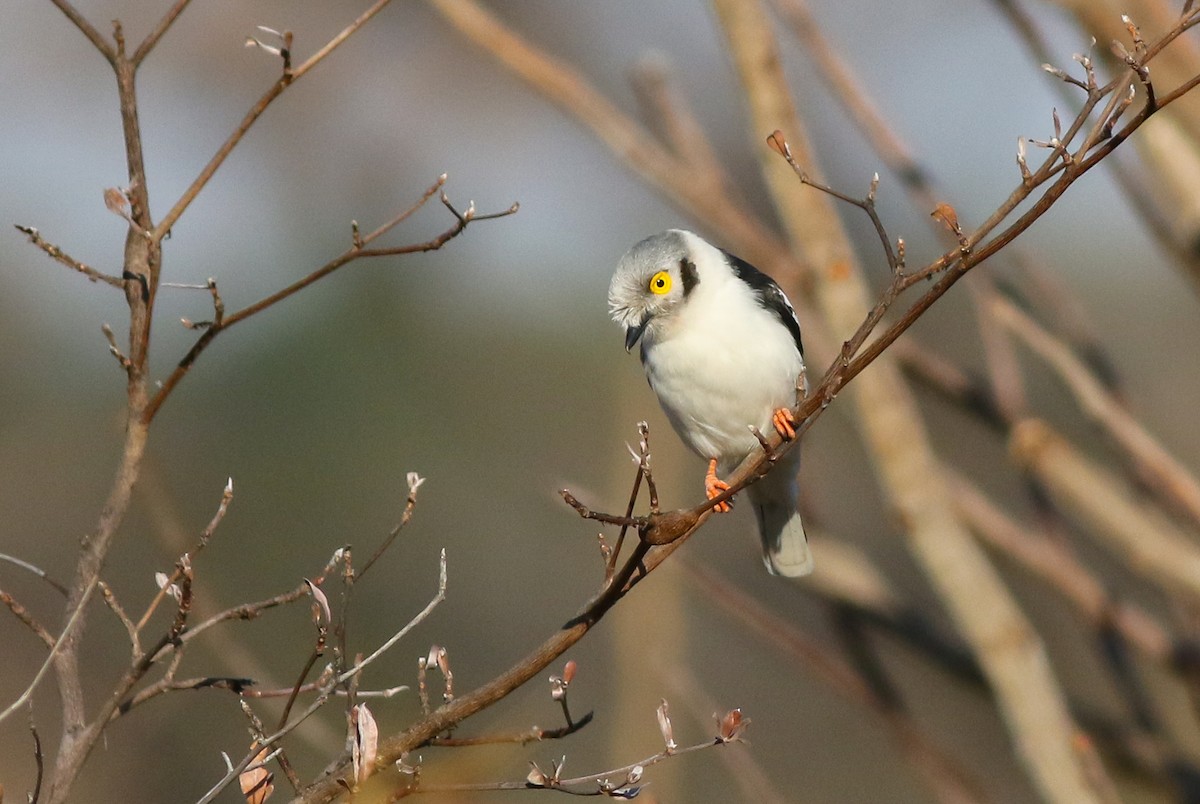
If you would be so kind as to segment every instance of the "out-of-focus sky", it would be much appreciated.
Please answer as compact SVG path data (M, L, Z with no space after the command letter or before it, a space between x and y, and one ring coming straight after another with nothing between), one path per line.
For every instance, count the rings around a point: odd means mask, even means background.
M356 264L220 337L177 391L157 422L145 483L108 571L132 601L152 595L152 570L166 568L207 521L229 475L238 496L203 566L217 606L275 593L318 568L336 546L351 542L366 554L398 516L409 469L429 477L413 528L391 556L390 577L362 609L361 647L387 635L433 591L437 549L450 549L451 601L374 684L410 683L414 658L433 640L452 646L464 689L505 667L584 602L598 578L592 532L558 502L555 489L567 484L601 508L622 506L634 422L650 419L669 506L697 496L701 466L679 448L606 313L607 280L621 252L649 233L691 222L632 175L588 133L454 33L426 4L398 0L271 108L176 226L165 246L164 279L187 284L215 277L232 311L309 272L347 247L353 218L367 230L409 204L443 171L451 200L489 213L520 201L516 217L477 224L438 254ZM123 298L46 259L11 224L33 225L73 257L118 274L126 225L103 207L103 190L126 182L114 80L105 62L50 2L8 3L0 29L0 497L0 548L68 577L75 543L97 516L119 445L123 381L99 328L122 325ZM984 218L1015 185L1017 136L1048 137L1059 94L986 1L813 1L815 13L968 224ZM1136 394L1132 404L1186 461L1200 456L1200 432L1192 423L1196 366L1178 362L1198 336L1194 295L1160 258L1104 175L1088 176L1026 241L1081 298ZM279 71L278 59L242 44L258 25L293 30L298 61L346 25L365 4L338 2L193 3L149 59L138 78L152 211L160 218ZM625 110L637 109L627 76L642 57L665 59L749 204L769 218L751 146L768 132L747 132L745 111L711 11L703 2L497 2L493 10L538 45L573 64ZM918 785L887 763L865 770L834 750L839 741L771 725L813 717L855 732L815 683L771 684L784 660L757 652L734 627L700 619L684 652L709 668L708 691L724 703L757 705L755 752L785 792L812 783L816 800L850 800L892 781L893 800L925 801ZM221 769L217 747L238 752L244 733L232 701L198 692L116 725L111 751L99 750L80 789L100 797L129 789L121 769L137 767L152 800L197 798ZM643 703L601 708L596 736L534 754L571 753L577 772L656 751L653 707L666 692L642 663L666 638L649 604L646 619L603 630L582 649L598 709L628 677L644 677ZM836 530L858 531L920 596L919 575L879 534L887 527L846 419L832 414L816 430L805 476ZM782 30L788 72L832 183L862 193L878 165ZM195 337L176 322L209 314L206 292L164 289L155 328L154 372L163 377ZM746 518L713 526L687 548L765 586ZM306 652L304 615L297 613L245 629L269 645L271 684L287 685ZM879 206L894 235L906 237L912 263L937 252L923 220L884 171ZM948 698L984 721L959 724L989 759L979 772L992 780L1011 772L1002 729L978 700L953 689ZM77 5L102 32L120 17L129 42L139 42L162 9L145 0ZM3 622L0 695L13 697L39 653L31 638ZM15 794L29 773L22 728L0 731L0 776ZM1064 67L1088 40L1050 8L1033 5ZM954 337L956 299L933 313L920 332L958 357L973 351ZM540 689L489 720L497 726L554 720ZM58 604L33 582L0 564L0 586L25 595L52 624ZM433 203L388 242L424 240L453 221ZM476 778L521 777L523 758L516 756L464 762ZM687 775L720 779L714 759L662 770L664 792ZM847 211L864 262L886 270L868 229ZM817 609L774 586L762 593L797 620ZM190 672L236 672L219 645ZM92 639L119 642L121 633L97 611ZM676 580L672 600L697 617L696 594ZM51 733L57 699L46 691L36 709ZM308 747L315 764L338 747L318 735ZM411 701L380 718L393 730L412 714ZM1161 380L1169 366L1184 388ZM794 743L812 762L787 754Z

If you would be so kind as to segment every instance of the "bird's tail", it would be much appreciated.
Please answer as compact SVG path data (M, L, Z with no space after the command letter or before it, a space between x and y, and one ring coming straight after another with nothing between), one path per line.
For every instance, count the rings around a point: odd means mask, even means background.
M796 488L794 479L783 472L788 467L779 467L775 471L747 489L749 500L754 510L763 546L763 558L769 573L787 577L800 577L810 574L814 567L814 561L808 544L801 517L796 508Z

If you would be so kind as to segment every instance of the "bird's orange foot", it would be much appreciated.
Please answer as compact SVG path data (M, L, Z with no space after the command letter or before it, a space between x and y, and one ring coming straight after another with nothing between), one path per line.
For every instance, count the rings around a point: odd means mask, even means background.
M708 499L713 499L729 489L729 485L717 477L716 473L717 459L711 459L705 478L705 491ZM732 510L732 505L730 501L724 501L714 506L713 510L718 513L724 513Z
M791 411L786 408L780 408L774 412L772 422L776 430L785 441L792 441L796 436L795 425L796 421Z

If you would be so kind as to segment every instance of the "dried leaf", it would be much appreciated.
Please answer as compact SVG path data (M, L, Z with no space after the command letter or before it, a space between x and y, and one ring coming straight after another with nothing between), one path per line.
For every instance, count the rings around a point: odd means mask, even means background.
M750 722L749 718L744 718L739 707L731 710L718 720L718 739L722 742L738 741Z
M356 784L361 784L375 772L378 743L378 726L373 716L365 704L359 704L352 708L351 716L355 731L352 749L352 766Z
M547 778L535 762L530 761L531 769L526 778L526 786L542 788L547 786Z
M958 221L956 212L950 204L943 202L938 204L931 213L931 217L940 221L956 234L961 234L961 228Z
M239 784L242 792L249 804L262 804L273 794L273 774L259 764L264 762L269 753L268 748L263 748L255 757L251 767L239 774Z
M319 624L323 623L327 625L332 621L331 612L327 597L323 591L311 580L305 578L303 579L314 602L314 620ZM317 616L318 610L322 619L317 621Z
M128 200L125 194L118 188L111 187L105 189L103 193L104 202L107 209L115 214L124 218L128 215L127 211L129 204Z
M770 148L778 154L786 158L790 157L790 149L781 130L777 130L767 137L767 142Z

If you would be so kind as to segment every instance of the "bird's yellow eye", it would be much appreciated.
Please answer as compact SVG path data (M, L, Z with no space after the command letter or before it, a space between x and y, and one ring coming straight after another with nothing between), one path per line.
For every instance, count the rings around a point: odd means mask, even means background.
M665 271L660 271L652 276L649 285L650 292L657 295L665 295L670 291L672 284L672 278L669 272Z

